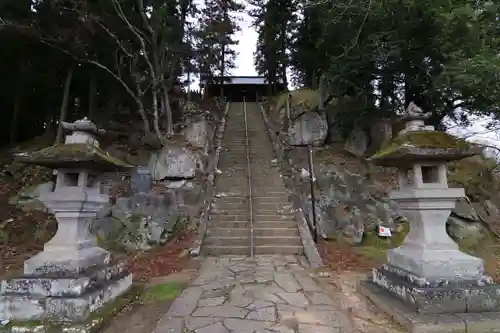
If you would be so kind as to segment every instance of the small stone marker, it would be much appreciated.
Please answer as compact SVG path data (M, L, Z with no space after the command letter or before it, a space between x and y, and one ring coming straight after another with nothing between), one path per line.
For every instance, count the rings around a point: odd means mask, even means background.
M132 171L131 180L131 187L134 194L147 193L151 190L153 182L151 173L148 167L144 166L139 166Z

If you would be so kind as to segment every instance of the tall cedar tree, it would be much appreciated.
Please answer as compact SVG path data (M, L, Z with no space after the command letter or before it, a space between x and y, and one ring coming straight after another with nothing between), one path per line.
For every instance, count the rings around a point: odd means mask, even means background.
M233 47L239 43L234 38L236 33L240 30L238 19L238 14L242 12L244 7L241 3L235 0L207 0L204 7L201 11L200 24L197 41L198 64L200 73L203 77L208 78L215 76L223 76L228 74L235 66L236 53Z

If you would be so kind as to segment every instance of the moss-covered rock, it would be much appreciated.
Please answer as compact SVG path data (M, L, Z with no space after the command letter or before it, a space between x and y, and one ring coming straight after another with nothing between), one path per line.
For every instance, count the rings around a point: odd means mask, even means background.
M292 96L290 102L291 106L296 106L300 105L308 110L312 110L318 107L320 99L319 92L311 89L300 89L289 92L283 93L277 96L275 100L273 111L278 112L285 107L288 96Z
M448 181L451 186L460 187L464 188L469 199L474 202L480 202L486 200L491 200L498 202L500 190L500 183L498 177L494 171L498 164L499 163L492 158L487 158L481 155L478 155L458 161L449 164L448 171Z

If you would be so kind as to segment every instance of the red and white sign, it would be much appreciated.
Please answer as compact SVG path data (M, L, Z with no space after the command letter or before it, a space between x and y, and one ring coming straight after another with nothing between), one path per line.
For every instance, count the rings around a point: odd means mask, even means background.
M379 236L384 237L390 237L392 236L391 229L387 227L381 226L379 226L378 229Z

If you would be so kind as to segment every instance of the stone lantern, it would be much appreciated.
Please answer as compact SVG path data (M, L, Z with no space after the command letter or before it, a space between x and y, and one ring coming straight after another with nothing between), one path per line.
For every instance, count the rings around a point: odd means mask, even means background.
M400 247L389 250L387 254L387 264L374 270L367 287L387 292L404 303L408 308L421 314L438 313L459 313L500 311L500 286L494 284L491 278L485 275L482 259L461 252L456 244L446 233L446 222L458 198L465 197L464 188L448 188L446 163L478 154L479 150L466 141L452 136L444 132L437 131L431 126L425 126L424 121L431 115L422 112L415 104L411 103L405 116L400 119L405 125L404 129L371 158L373 164L398 168L398 177L399 189L390 194L390 198L397 202L408 218L411 230Z
M15 321L34 321L76 322L85 320L89 314L128 290L132 282L132 277L125 269L123 263L112 263L110 253L97 245L97 239L89 233L89 223L109 200L109 195L101 190L101 177L103 173L122 170L132 167L111 156L99 147L97 136L103 133L90 121L85 118L74 123L62 123L63 128L72 133L66 136L65 142L33 153L24 153L17 155L17 160L29 164L40 165L57 170L57 177L54 191L42 195L40 199L55 216L58 224L57 234L44 245L44 250L24 262L24 275L2 281L0 292L0 319Z

